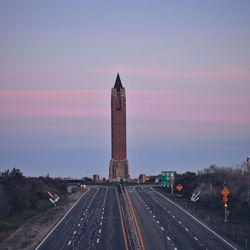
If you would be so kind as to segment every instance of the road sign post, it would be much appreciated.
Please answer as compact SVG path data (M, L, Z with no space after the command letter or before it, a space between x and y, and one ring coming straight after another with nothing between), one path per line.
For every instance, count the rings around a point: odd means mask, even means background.
M181 197L182 195L181 196L181 192L183 188L184 187L180 184L179 183L176 187L176 188L179 192L179 195L178 193L177 197Z
M161 185L165 187L165 186L169 187L170 185L171 189L171 194L173 194L173 187L175 179L176 172L174 171L162 171L161 176Z
M223 194L224 209L224 222L227 223L228 221L227 216L228 218L229 211L227 211L228 203L227 204L228 200L228 196L230 193L229 189L226 188L226 185L221 191L222 196Z
M170 179L171 187L171 195L173 195L173 193L174 187L173 189L174 185L174 179L172 179L174 178Z

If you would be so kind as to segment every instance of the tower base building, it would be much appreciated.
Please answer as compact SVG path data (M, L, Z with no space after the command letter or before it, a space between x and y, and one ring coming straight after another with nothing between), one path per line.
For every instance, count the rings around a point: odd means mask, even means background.
M128 182L130 179L129 171L128 160L116 160L112 159L110 160L109 171L109 182Z

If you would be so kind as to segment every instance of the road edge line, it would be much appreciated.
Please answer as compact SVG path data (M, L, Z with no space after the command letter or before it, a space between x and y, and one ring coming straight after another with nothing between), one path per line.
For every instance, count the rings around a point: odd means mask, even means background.
M45 237L34 250L38 250L41 246L47 239L52 233L59 225L69 213L78 203L88 192L91 189L88 189L76 202L67 212L62 218L54 227Z
M153 188L151 188L161 196L180 209L191 217L201 225L204 227L219 238L220 239L232 248L232 249L237 250L238 250L237 248L232 245L226 240L223 238L218 234L214 231L204 224L199 220L195 217L180 206L162 194L158 191Z

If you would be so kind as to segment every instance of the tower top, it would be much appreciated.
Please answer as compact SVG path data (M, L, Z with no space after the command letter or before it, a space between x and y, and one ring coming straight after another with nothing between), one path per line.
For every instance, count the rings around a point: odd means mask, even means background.
M122 85L122 83L120 77L118 72L115 83L114 88L115 89L118 91L120 91L120 89L124 89Z

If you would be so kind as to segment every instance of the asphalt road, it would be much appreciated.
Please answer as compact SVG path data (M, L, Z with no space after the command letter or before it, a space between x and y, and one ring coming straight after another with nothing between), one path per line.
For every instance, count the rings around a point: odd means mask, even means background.
M159 250L163 249L184 250L228 250L237 249L232 247L217 236L190 216L150 187L126 187L131 198L134 207L144 243L145 249L152 250L156 249Z
M121 223L119 208L116 193L116 189L111 187L90 187L88 192L84 195L74 207L56 227L45 240L37 249L42 250L73 249L100 249L111 250L125 249L124 240Z

